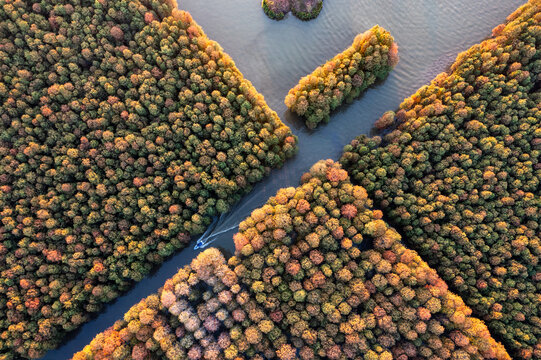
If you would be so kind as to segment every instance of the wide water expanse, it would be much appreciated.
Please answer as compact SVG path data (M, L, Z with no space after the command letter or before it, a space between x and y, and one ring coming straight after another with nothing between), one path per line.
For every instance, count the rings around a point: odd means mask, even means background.
M448 67L459 53L489 36L493 27L503 22L508 14L522 4L524 0L378 0L325 0L322 12L317 19L304 23L290 15L278 22L267 18L260 7L260 0L180 0L180 9L189 11L210 38L219 42L241 71L265 97L268 104L293 131L299 137L299 153L280 169L274 171L234 208L215 222L198 243L219 247L230 252L234 249L232 238L239 223L256 208L262 206L280 187L297 186L301 175L320 159L338 159L344 146L360 133L369 133L373 123L384 111L397 109L401 101ZM400 62L383 83L367 91L362 97L333 115L329 124L320 126L314 131L307 130L301 122L288 112L283 99L300 78L350 45L355 35L370 28L377 23L391 32L399 46ZM43 359L58 360L67 359L88 344L95 335L110 326L140 299L154 292L181 267L187 264L201 249L194 249L195 243L167 261L151 276L138 283L132 290L107 307L92 321L86 324L58 349L47 354Z

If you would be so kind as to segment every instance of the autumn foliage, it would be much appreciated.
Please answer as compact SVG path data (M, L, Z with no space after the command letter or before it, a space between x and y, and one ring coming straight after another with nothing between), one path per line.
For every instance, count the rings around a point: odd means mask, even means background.
M350 47L313 71L310 75L303 77L295 87L291 89L285 99L286 106L305 120L306 126L312 129L322 122L326 123L330 120L330 113L344 102L351 102L376 81L384 79L398 62L398 47L390 33L381 27L376 25L371 29L357 36Z
M414 251L406 249L400 242L400 235L386 224L379 210L371 210L371 201L362 187L352 185L348 175L339 165L329 160L319 162L303 177L301 187L282 189L261 208L240 224L235 240L237 255L229 260L241 282L251 290L251 294L283 331L288 334L301 359L384 359L433 358L509 359L505 349L491 338L485 325L471 316L471 311L460 298L451 293L442 279Z
M274 358L276 353L270 339L277 343L286 343L285 337L239 283L237 275L230 269L219 250L211 248L203 252L187 266L182 269L161 288L157 294L150 296L131 308L115 325L100 334L80 352L73 355L73 360L168 359L172 360L185 359L193 360L202 359L212 360L223 359L245 360Z
M323 4L323 0L262 0L262 7L266 15L270 18L276 20L280 20L284 18L287 13L291 11L293 15L302 20L306 21L311 20L317 17L321 11Z
M209 39L186 12L176 10L172 2L152 0L42 1L0 0L0 357L9 359L20 356L35 358L54 347L66 332L75 329L102 306L148 273L152 267L186 244L192 235L202 233L215 215L225 212L273 168L295 153L296 139L218 45Z
M263 206L240 224L239 233L233 238L238 251L227 263L217 249L206 250L165 284L164 288L131 309L125 317L74 356L74 360L103 359L105 344L116 343L126 354L145 351L146 358L193 359L367 359L510 359L502 345L493 340L483 322L471 316L471 311L460 298L451 293L441 278L414 251L406 249L400 242L400 236L382 220L382 212L370 209L371 202L362 187L351 185L347 172L330 160L317 163L302 179L301 187L282 189ZM161 322L168 317L168 327Z
M541 1L530 1L508 17L508 22L495 28L492 37L459 55L449 72L441 74L402 103L398 111L385 113L375 126L385 131L383 138L361 136L345 147L340 163L351 173L353 183L363 186L375 203L404 235L406 245L417 251L473 310L475 316L485 321L493 336L502 341L515 359L541 359L541 265L538 260L541 253L541 201L539 189L541 178L541 94L539 87L541 76L541 58L539 50L541 43Z

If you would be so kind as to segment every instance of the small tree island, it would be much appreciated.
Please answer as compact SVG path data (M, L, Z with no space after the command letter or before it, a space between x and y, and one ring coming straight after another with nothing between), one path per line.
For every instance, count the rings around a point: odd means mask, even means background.
M299 19L306 21L316 18L319 14L323 5L323 0L262 0L262 7L266 15L272 19L279 20L283 19L287 13L291 11Z

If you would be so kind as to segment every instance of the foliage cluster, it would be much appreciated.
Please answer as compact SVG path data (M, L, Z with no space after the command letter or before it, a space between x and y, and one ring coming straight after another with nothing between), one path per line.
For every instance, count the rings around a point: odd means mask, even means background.
M385 113L375 126L386 131L381 137L359 137L346 147L340 162L351 175L354 183L365 187L369 195L403 235L408 246L418 252L474 311L474 315L485 321L492 334L503 342L516 358L541 358L541 229L541 196L540 191L541 169L541 53L541 1L534 0L524 5L508 18L508 22L495 28L492 37L460 54L448 73L441 74L402 103L398 111Z
M400 235L383 221L381 211L370 209L371 201L362 187L352 185L348 175L339 165L330 160L318 162L303 177L301 187L282 189L265 206L254 211L241 225L234 241L239 253L229 261L242 282L280 328L288 334L301 359L343 359L472 358L509 358L502 346L493 340L482 322L470 316L471 311L460 298L448 291L446 284L414 251L406 249L400 242Z
M330 118L330 113L344 102L351 102L376 81L384 79L398 62L398 47L390 33L376 24L372 29L356 36L351 46L315 70L310 74L300 79L299 83L291 89L285 99L285 103L288 108L305 119L306 127L313 129L322 122L327 123Z
M266 15L270 18L276 20L282 20L288 12L291 11L293 15L302 20L306 21L311 20L317 17L321 11L323 4L323 0L262 0L262 7Z
M168 359L172 360L183 359L195 360L200 359L247 359L267 359L275 357L276 353L272 349L271 339L275 342L285 342L285 337L250 297L248 293L238 282L238 277L228 266L219 250L212 248L199 254L190 265L183 268L172 278L166 281L164 286L157 294L149 296L134 306L113 326L97 336L80 352L74 355L73 360Z
M153 298L162 313L165 309L171 315L167 332L161 330L160 313L152 312L158 323L136 340L128 334L131 321L146 315L145 305L137 305L115 327L100 335L80 353L75 356L74 360L98 360L105 343L125 338L123 354L129 354L145 340L148 358L159 357L164 351L184 359L279 359L283 360L340 359L387 360L396 359L510 359L502 345L493 340L484 324L471 316L471 311L460 298L448 291L446 284L414 251L406 249L400 242L400 236L381 219L381 212L369 209L371 203L362 187L352 185L346 172L329 159L318 163L303 178L301 187L282 189L261 208L257 209L243 222L234 238L238 253L226 263L216 249L210 249L198 256L191 266L182 270ZM368 245L373 247L369 250L362 248ZM127 358L120 354L116 359Z
M187 13L173 8L172 3L154 0L40 1L0 0L0 353L35 358L56 345L66 331L75 329L100 307L146 275L153 266L186 244L192 235L202 233L217 214L225 212L271 170L295 153L296 139L239 71L218 44L209 39Z

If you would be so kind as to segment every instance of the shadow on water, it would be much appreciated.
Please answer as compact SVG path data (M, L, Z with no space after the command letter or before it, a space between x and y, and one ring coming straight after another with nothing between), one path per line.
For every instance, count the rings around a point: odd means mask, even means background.
M295 113L288 109L283 113L281 118L284 123L294 130L298 130L293 132L297 133L296 134L300 131L309 135L314 133L318 129L309 129L305 126L305 122L304 118Z
M490 35L492 28L504 21L525 0L477 0L434 1L430 0L381 0L376 2L368 0L351 0L325 1L323 9L318 18L307 23L289 15L282 21L267 19L260 7L260 1L234 0L181 0L179 8L189 11L210 38L217 41L233 59L240 70L264 96L269 106L276 111L299 138L299 152L280 169L275 170L227 213L215 219L204 235L194 240L188 247L169 258L155 271L114 302L104 307L103 311L68 337L61 347L45 355L44 360L61 360L70 358L74 352L79 351L98 333L109 327L139 300L155 292L182 267L187 264L207 245L221 248L229 256L235 251L232 237L241 221L255 209L263 205L281 187L298 186L300 177L318 160L331 158L337 160L344 146L360 134L369 134L374 122L387 110L395 110L404 98L409 96L439 73L446 70L458 54ZM285 96L300 78L310 73L317 67L349 46L357 34L370 28L377 23L391 32L399 46L400 62L382 84L370 89L360 98L334 112L329 124L322 124L314 131L306 129L302 121L288 111L284 103Z

